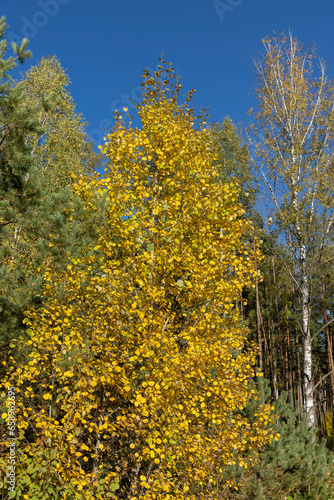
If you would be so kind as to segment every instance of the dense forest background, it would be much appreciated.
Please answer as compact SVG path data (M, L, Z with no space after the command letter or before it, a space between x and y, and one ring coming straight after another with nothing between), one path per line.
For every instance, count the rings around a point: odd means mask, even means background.
M242 132L226 117L221 124L210 124L205 113L195 117L191 107L192 91L182 98L180 79L162 58L154 75L144 72L142 95L136 106L143 128L134 128L126 106L123 116L115 112L115 124L98 154L86 133L86 124L67 89L70 80L55 56L43 59L15 81L10 75L15 66L31 56L26 39L20 46L7 44L5 18L0 22L0 256L1 430L1 498L100 498L157 499L161 498L232 499L334 499L333 465L334 437L333 287L334 165L334 83L326 76L323 63L317 73L315 51L307 51L290 34L263 40L264 53L256 59L257 103L248 128ZM16 410L15 490L11 490L8 479L8 389L14 387ZM105 175L96 172L105 166Z

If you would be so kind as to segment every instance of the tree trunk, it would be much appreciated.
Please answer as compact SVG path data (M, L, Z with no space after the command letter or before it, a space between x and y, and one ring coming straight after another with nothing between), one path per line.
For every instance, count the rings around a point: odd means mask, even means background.
M303 340L304 368L303 380L304 386L304 404L308 425L311 426L314 424L315 420L314 395L312 375L312 340L310 330L310 312L309 308L310 296L310 288L307 275L304 268L302 268L301 287L302 324ZM304 249L302 246L301 253L304 254Z
M325 330L326 332L327 356L327 373L330 373L327 384L328 389L327 392L328 410L331 412L333 425L334 423L334 373L333 346L333 342L331 328L329 324L329 319L327 311L326 303L325 298L325 287L324 278L322 278L322 296L324 301L323 312L323 317L324 325L328 325Z
M291 357L290 342L290 334L289 325L286 325L285 330L283 341L284 351L284 360L286 377L285 386L285 390L288 391L290 390L293 391L293 379L292 381L293 374L293 370ZM288 305L286 304L285 308L287 312L288 310Z
M298 388L298 393L297 397L298 401L298 408L300 408L303 404L303 388L302 384L301 365L300 359L299 344L299 333L298 328L296 323L295 328L295 335L296 357L297 366ZM294 313L296 316L296 305L295 288L293 282L292 284L293 304Z
M259 296L258 283L257 279L255 284L256 298L256 302L257 324L258 341L259 351L259 367L262 372L263 368L263 364L262 343L262 335L261 330L263 327L263 323L261 311L260 307ZM257 260L255 257L255 272L257 273L258 268L257 267ZM254 251L256 250L255 243L255 239L254 242Z

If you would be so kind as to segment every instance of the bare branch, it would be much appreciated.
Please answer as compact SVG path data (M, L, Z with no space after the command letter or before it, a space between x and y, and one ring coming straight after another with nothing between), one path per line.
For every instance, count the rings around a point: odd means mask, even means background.
M320 328L317 332L312 338L312 343L313 341L321 331L322 331L333 322L334 322L334 318L333 318Z
M325 378L327 378L330 374L334 373L334 369L332 370L322 377L321 378L316 384L315 384L313 389L315 390L322 382Z

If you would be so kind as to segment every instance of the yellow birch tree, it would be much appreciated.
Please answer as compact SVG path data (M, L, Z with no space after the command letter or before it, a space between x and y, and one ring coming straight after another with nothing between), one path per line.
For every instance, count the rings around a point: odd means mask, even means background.
M260 407L257 421L251 426L242 413L250 397L256 397L256 391L248 389L250 380L255 374L255 350L247 342L247 331L242 327L235 303L244 285L251 285L257 277L254 267L254 256L259 254L247 241L251 225L238 201L239 185L233 180L223 186L216 182L217 172L215 152L211 147L204 117L199 119L199 128L195 128L195 118L188 104L192 93L187 94L183 105L177 103L181 86L172 69L162 61L160 69L152 76L144 74L142 101L137 106L142 125L141 129L133 128L130 116L128 125L117 113L115 127L106 136L102 151L109 159L105 175L88 183L79 179L75 188L90 212L94 207L96 193L105 198L105 214L108 224L100 228L99 239L86 257L70 261L66 273L47 271L44 277L46 302L44 308L27 312L31 351L29 364L13 368L5 386L15 380L20 394L17 401L22 455L20 465L23 498L52 498L61 491L65 498L146 500L151 499L219 499L231 483L221 475L232 463L247 467L245 450L256 450L274 435L268 435L266 428L271 416L271 406Z

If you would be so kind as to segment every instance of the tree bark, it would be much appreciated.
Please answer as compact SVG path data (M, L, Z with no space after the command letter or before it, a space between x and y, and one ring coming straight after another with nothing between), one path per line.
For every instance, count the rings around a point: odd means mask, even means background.
M326 333L327 355L327 373L330 373L327 384L328 388L328 393L327 397L328 403L328 408L332 415L332 421L334 425L334 370L333 349L333 345L332 332L331 325L329 325L329 319L327 311L326 302L323 308L323 317L324 325L328 325L325 329ZM325 302L325 287L324 278L322 278L322 297Z
M310 330L310 311L309 307L310 297L310 287L304 264L305 249L302 245L301 250L302 269L301 284L301 303L303 343L304 365L303 381L304 387L304 404L308 425L311 426L314 424L315 420L314 393L312 374L312 340Z
M298 405L299 409L303 404L303 388L302 383L301 364L300 360L299 343L299 333L298 328L296 323L295 330L295 335L296 357L297 366L298 388L298 394L297 392ZM296 307L295 288L293 282L292 284L293 304L294 313L296 316Z
M263 327L263 323L261 311L260 307L259 296L258 283L257 279L255 284L256 298L256 302L257 324L258 343L259 349L259 367L262 372L263 368L263 364L262 343L262 335L261 330ZM257 265L257 260L255 257L255 268L256 274L258 270ZM254 253L256 249L255 244L255 240L254 243Z

